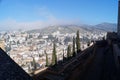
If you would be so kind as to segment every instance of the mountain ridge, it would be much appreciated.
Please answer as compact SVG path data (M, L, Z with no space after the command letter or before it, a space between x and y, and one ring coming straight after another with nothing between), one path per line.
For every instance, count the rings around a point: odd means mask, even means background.
M81 32L93 32L97 31L102 32L116 32L117 30L117 24L113 23L100 23L102 24L92 25L55 25L49 26L41 29L37 29L26 31L29 33L40 33L45 34L43 33L48 34L50 34L56 31L59 31L61 33L72 33L77 31L78 30Z

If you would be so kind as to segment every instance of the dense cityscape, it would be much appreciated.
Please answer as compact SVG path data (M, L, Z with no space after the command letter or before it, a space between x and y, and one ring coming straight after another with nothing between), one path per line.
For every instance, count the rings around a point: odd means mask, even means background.
M63 54L64 52L64 56L67 57L67 49L68 45L70 45L72 49L73 42L73 38L76 37L76 32L74 33L69 33L63 34L59 32L61 31L56 31L51 34L32 33L27 33L27 31L17 30L19 31L7 32L1 32L0 34L0 38L2 45L4 49L11 58L18 64L28 73L30 73L35 70L34 68L33 62L37 63L36 64L36 69L42 69L46 67L46 55L45 51L46 51L48 55L49 63L50 64L52 59L53 43L53 41L56 45L57 59L57 61L59 61L63 59ZM102 40L104 36L104 39L107 33L106 32L102 33L99 32L98 34L94 33L95 32L89 33L84 33L83 35L81 31L80 34L80 38L81 50L83 50L92 45L94 41L98 40Z
M120 0L92 0L94 1L86 0L30 0L0 0L0 13L1 11L0 20L0 80L120 80Z

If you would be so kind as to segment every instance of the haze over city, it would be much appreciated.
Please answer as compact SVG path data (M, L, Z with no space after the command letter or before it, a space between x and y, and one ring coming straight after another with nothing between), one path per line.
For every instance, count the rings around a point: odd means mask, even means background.
M120 0L0 0L0 80L57 80L120 80Z
M27 29L37 29L46 27L44 26L56 25L75 24L79 25L83 24L87 24L92 25L99 24L103 22L116 23L117 23L117 17L118 9L116 4L118 4L117 0L0 0L0 26L1 30L8 30Z

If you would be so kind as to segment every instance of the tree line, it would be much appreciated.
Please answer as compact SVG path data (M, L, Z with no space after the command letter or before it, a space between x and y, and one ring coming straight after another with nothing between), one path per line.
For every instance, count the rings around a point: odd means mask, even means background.
M69 58L74 57L79 53L80 53L81 49L80 45L81 47L80 42L79 33L79 29L76 34L76 39L74 36L73 39L73 43L71 48L71 45L68 45L67 50L67 59L71 59ZM56 49L56 45L57 44L53 43L53 48L52 55L52 59L51 64L49 63L48 59L48 55L45 50L46 60L46 66L49 67L47 66L52 65L53 66L57 64L57 56L56 52L57 54ZM64 49L63 51L63 61L65 57L64 54Z

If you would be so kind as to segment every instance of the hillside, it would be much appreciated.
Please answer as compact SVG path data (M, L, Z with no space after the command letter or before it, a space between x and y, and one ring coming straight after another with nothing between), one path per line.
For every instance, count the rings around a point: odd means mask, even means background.
M56 31L59 31L61 33L72 33L77 31L78 30L83 33L84 32L107 32L111 31L112 32L117 30L116 27L118 25L111 23L101 23L103 24L93 25L80 25L82 26L78 25L61 25L49 26L42 29L37 29L26 31L29 33L40 33L44 34L42 33L50 34Z
M102 23L100 24L94 26L94 27L101 30L108 32L114 32L112 31L116 32L117 30L117 24L113 23Z

